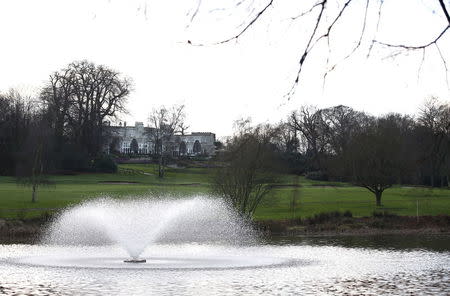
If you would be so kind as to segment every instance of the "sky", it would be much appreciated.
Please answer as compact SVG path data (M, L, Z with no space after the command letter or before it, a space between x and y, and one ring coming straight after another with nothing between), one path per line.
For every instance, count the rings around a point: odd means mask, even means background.
M422 64L422 52L408 52L393 56L394 52L381 47L375 47L368 59L366 49L357 52L347 60L341 61L353 47L359 36L365 0L355 0L353 6L332 33L329 52L326 42L322 42L311 52L300 78L300 83L291 99L285 97L295 78L299 58L306 43L316 12L293 22L290 18L306 10L314 1L276 1L266 14L237 40L219 45L213 44L235 35L245 23L266 1L202 0L80 0L76 1L58 0L1 0L0 5L0 92L15 88L27 94L36 94L45 83L51 73L63 68L73 61L86 59L95 63L106 65L133 80L133 90L128 100L128 113L120 117L130 125L137 121L146 123L151 110L162 105L185 104L189 131L210 131L220 137L232 135L234 120L251 117L253 123L275 123L285 119L291 111L303 105L326 107L342 104L377 115L392 112L414 114L427 97L434 96L449 101L450 91L446 79L445 66L435 46L428 49ZM385 0L378 29L376 20L377 8L369 11L364 43L374 38L393 43L420 44L432 40L447 24L437 1L423 0ZM450 68L450 32L438 43L442 54ZM324 72L335 62L339 62L336 69L323 78ZM330 62L327 67L326 58L330 53Z

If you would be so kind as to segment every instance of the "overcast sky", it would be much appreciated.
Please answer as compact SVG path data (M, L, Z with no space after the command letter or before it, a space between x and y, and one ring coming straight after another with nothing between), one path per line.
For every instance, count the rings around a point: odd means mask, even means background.
M251 117L254 123L279 121L286 118L288 112L308 103L323 107L343 104L374 114L392 112L415 113L426 97L433 95L449 101L450 92L447 84L444 65L434 47L428 50L420 72L422 52L389 58L391 52L377 47L370 58L366 58L367 51L363 50L344 62L328 75L324 85L323 75L326 68L325 60L328 50L325 43L312 53L301 76L301 83L291 100L282 97L288 92L295 77L299 57L307 39L312 18L305 17L300 21L290 21L291 17L306 9L305 1L274 1L274 5L262 19L238 40L223 45L207 45L234 36L254 7L260 7L266 1L248 1L236 8L235 1L201 1L197 15L191 20L199 2L195 0L121 1L117 0L77 1L47 0L36 1L2 0L0 4L0 91L16 88L25 92L37 92L52 72L62 68L74 60L87 59L95 63L107 65L134 80L134 90L129 99L128 108L131 114L121 117L130 124L139 121L146 122L151 109L160 105L185 104L190 131L211 131L220 136L231 135L234 119ZM392 43L418 44L430 41L447 25L437 0L386 0L377 38ZM351 49L359 33L364 1L356 0L352 11L336 30L331 40L332 50L331 60L338 61ZM450 63L450 32L439 43L444 58ZM367 26L368 40L373 37L376 21L370 21ZM186 40L208 44L202 47L189 45ZM374 15L369 15L368 20L375 20Z

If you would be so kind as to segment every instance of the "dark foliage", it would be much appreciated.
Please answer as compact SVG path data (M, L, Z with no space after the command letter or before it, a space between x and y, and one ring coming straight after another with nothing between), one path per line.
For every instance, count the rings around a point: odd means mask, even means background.
M322 181L328 181L328 179L329 179L327 174L321 171L311 171L306 174L306 178L311 180Z
M124 112L126 100L131 88L130 80L121 77L119 73L102 65L96 65L87 61L78 61L70 64L65 68L52 74L48 82L44 87L40 95L43 106L43 112L47 113L47 118L53 132L52 137L54 141L54 153L59 154L64 154L64 150L69 146L78 150L77 155L81 156L86 152L89 159L93 159L103 152L104 122L114 117L120 112ZM73 163L68 165L74 167Z
M92 166L92 170L96 172L109 173L116 173L118 169L118 167L116 163L113 158L109 155L104 154L94 160Z

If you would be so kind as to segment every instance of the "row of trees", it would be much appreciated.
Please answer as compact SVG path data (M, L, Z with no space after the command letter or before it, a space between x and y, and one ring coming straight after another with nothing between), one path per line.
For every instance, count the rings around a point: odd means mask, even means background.
M400 183L421 184L433 186L443 186L448 184L450 142L450 108L448 104L440 102L435 98L431 98L424 104L416 118L408 115L392 114L376 117L357 111L345 106L339 106L323 109L318 109L311 107L304 107L297 111L292 113L288 123L300 139L299 150L307 156L304 170L320 172L331 177L352 178L362 178L365 166L369 166L371 172L385 175Z
M26 182L30 182L33 188L33 202L36 198L36 188L41 184L46 183L44 174L50 171L55 172L69 170L82 170L91 169L93 164L97 164L103 148L104 127L103 122L112 119L121 112L125 111L126 100L131 90L131 83L117 72L101 65L96 65L87 61L78 61L70 64L65 68L52 74L40 92L33 97L23 97L16 90L0 95L0 164L0 175L16 175Z
M450 164L450 105L432 97L425 103L416 117L394 113L376 117L342 105L323 109L307 106L291 113L287 121L276 125L259 125L253 128L245 121L239 123L237 133L229 140L224 158L229 164L220 170L216 181L216 191L225 196L245 215L251 216L262 197L268 193L276 180L277 173L287 169L292 173L303 174L312 179L347 181L365 188L374 194L376 204L380 206L383 191L395 184L413 184L435 186L449 186Z

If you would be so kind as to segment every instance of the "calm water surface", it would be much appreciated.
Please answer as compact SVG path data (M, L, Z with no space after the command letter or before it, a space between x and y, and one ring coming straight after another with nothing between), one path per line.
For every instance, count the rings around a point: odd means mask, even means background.
M121 262L128 256L117 246L91 247L59 247L24 244L0 244L0 295L11 295L23 294L32 295L262 295L450 295L450 236L388 236L354 237L297 239L278 238L257 246L245 247L193 244L169 245L155 245L147 248L143 256L149 260L143 265L132 265Z

